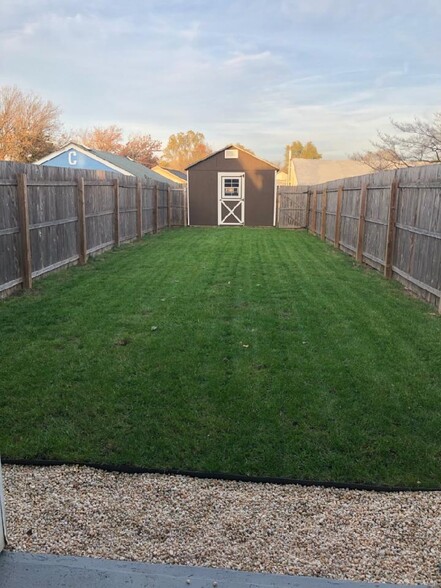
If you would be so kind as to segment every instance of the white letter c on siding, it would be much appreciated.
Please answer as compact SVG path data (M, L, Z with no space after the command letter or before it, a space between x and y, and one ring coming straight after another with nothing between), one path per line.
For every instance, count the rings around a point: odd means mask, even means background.
M70 151L68 154L68 161L69 165L76 165L77 163L77 155L76 151Z

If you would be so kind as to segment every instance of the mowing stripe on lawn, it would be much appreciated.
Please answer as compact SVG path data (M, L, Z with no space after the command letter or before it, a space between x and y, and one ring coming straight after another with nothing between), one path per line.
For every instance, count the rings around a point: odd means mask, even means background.
M72 268L38 281L34 292L0 302L0 447L7 458L123 465L162 471L219 472L257 478L277 478L413 488L437 488L441 486L441 320L429 305L406 296L401 286L357 265L348 257L306 233L272 229L194 228L165 232L125 246L91 261L87 266Z

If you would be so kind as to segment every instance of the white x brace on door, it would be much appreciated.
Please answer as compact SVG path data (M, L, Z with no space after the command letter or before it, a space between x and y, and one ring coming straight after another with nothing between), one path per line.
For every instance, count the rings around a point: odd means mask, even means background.
M245 174L242 172L218 172L218 225L244 225L244 209L245 201L244 184Z

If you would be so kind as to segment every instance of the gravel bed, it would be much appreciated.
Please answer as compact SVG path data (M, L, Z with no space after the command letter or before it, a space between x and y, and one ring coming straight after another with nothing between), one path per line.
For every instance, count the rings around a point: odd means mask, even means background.
M8 531L10 547L21 551L227 568L242 570L381 582L434 584L440 580L441 546L441 492L384 494L362 491L194 479L185 477L147 474L133 475L104 472L82 467L68 466L45 468L13 466L3 466Z

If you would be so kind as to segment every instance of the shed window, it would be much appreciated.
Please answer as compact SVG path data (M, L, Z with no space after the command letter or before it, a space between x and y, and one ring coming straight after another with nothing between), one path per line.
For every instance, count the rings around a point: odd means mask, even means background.
M238 158L238 150L236 149L228 149L224 151L225 155L226 160L227 159L234 158Z
M224 178L224 197L237 197L239 194L239 178Z

